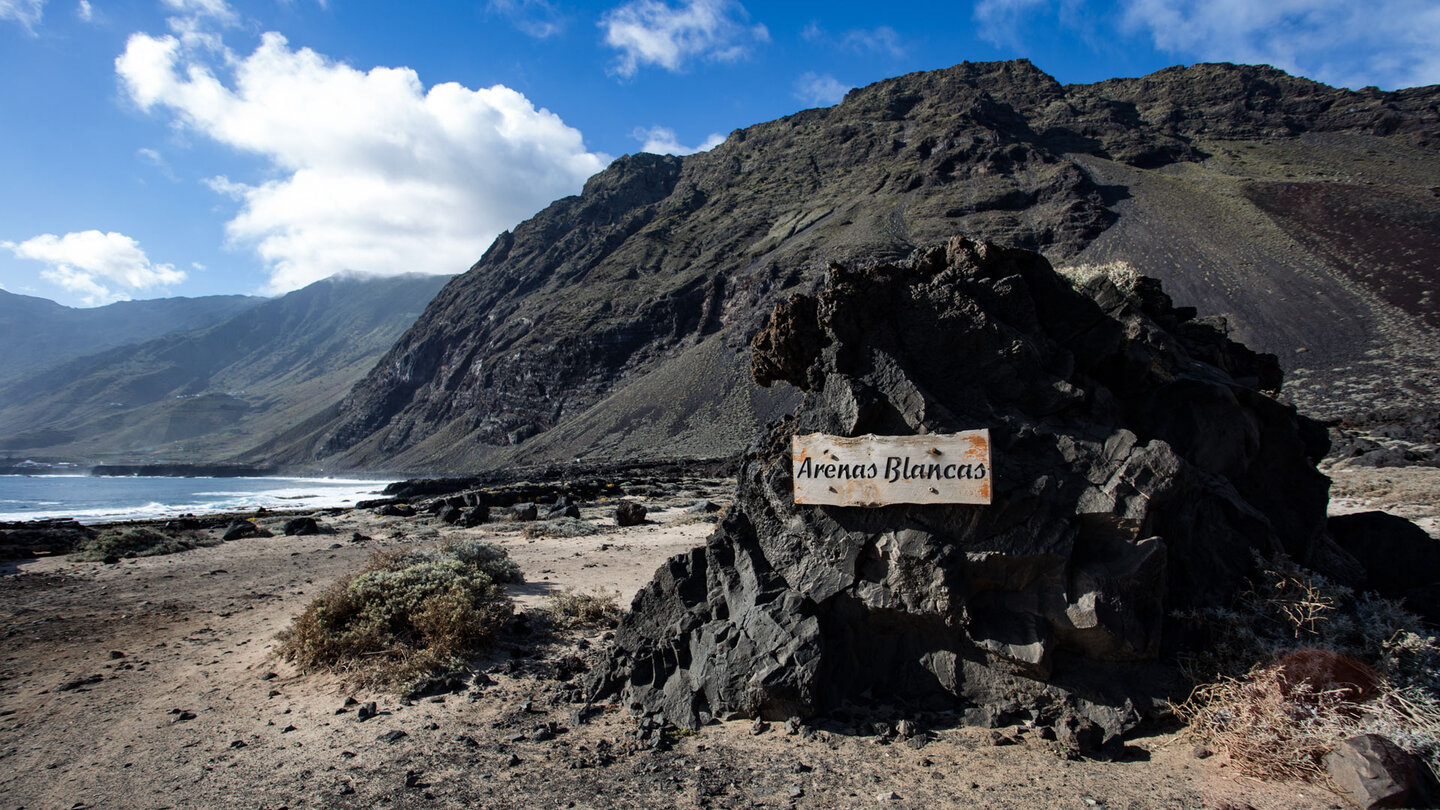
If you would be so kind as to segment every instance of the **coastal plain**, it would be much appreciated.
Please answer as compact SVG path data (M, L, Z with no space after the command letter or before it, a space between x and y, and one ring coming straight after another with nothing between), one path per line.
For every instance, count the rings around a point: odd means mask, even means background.
M954 714L931 713L904 727L879 713L836 714L811 724L722 720L657 747L644 743L636 721L619 705L585 704L579 675L606 646L605 630L546 632L543 619L547 596L567 590L620 592L622 607L666 559L703 543L713 526L685 509L700 497L725 505L733 482L721 480L646 498L649 519L637 526L616 527L613 501L586 502L581 517L600 531L583 537L528 537L518 522L456 528L429 517L382 517L362 508L315 513L330 532L306 536L252 537L179 553L105 564L58 556L8 563L0 583L0 622L5 638L0 663L0 791L9 807L723 807L1308 808L1345 807L1344 800L1317 783L1268 784L1237 774L1222 755L1209 756L1175 727L1147 727L1129 739L1121 761L1078 760L1026 725L990 729L965 727ZM452 692L407 698L331 674L302 675L276 657L276 636L324 587L359 568L374 551L469 537L504 546L526 577L509 589L522 615L472 666L475 675ZM1417 520L1435 535L1440 469L1349 470L1337 475L1336 509L1382 508ZM278 528L290 514L270 513L259 520ZM377 715L361 721L358 709L373 700Z

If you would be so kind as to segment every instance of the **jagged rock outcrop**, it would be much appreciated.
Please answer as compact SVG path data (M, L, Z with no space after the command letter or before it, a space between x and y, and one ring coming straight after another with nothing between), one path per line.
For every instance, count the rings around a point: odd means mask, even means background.
M1440 340L1423 292L1440 284L1440 159L1440 88L1355 92L1325 86L1263 66L1199 65L1086 85L1062 85L1026 61L974 63L893 78L850 92L843 103L736 130L714 150L682 157L625 156L591 179L580 196L561 199L499 239L470 271L454 281L333 414L265 451L284 463L454 472L577 459L721 458L739 454L757 427L795 404L750 384L744 349L780 296L814 290L830 262L898 258L957 233L1039 251L1058 263L1125 261L1208 313L1225 316L1238 339L1279 356L1293 382L1290 395L1328 417L1384 406L1405 409L1440 397Z
M591 686L635 708L687 727L728 711L774 719L810 715L856 699L916 707L973 707L980 719L1027 716L1047 724L1114 737L1174 685L1163 662L1179 642L1166 633L1169 611L1222 603L1253 569L1254 556L1284 554L1303 562L1338 553L1324 536L1328 481L1314 467L1328 446L1324 429L1269 396L1281 382L1275 357L1249 351L1188 308L1176 307L1152 279L1094 276L1070 284L1035 253L958 239L900 262L831 268L819 294L786 299L754 342L753 370L758 382L787 381L805 392L794 415L772 426L746 453L735 502L704 546L667 561L637 597L618 630L612 657ZM994 453L992 505L801 506L792 502L791 436L819 432L845 436L944 433L988 427Z

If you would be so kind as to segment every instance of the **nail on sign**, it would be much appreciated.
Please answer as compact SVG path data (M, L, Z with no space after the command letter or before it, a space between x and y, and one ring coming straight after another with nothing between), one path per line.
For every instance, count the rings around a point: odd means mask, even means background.
M801 504L867 506L901 503L933 504L938 503L990 504L992 469L988 429L949 434L909 436L877 436L839 437L820 433L796 436L792 440L792 464L795 502Z

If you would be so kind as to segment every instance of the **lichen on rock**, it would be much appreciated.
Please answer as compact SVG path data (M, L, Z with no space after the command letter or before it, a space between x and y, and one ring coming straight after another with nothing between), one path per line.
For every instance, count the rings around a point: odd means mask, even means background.
M611 658L593 677L594 692L684 727L729 712L772 719L814 715L848 702L869 700L918 709L957 709L992 722L1021 715L1060 728L1097 730L1113 740L1178 686L1170 658L1187 643L1166 622L1174 610L1220 604L1252 573L1256 553L1328 565L1345 558L1324 535L1328 480L1314 468L1327 445L1324 429L1262 392L1281 385L1275 357L1256 354L1170 300L1151 279L1120 287L1101 274L1073 287L1036 253L957 238L897 263L832 268L819 294L782 301L753 344L753 374L762 383L785 380L804 391L800 407L757 439L743 460L735 503L703 546L663 564L622 621ZM989 505L802 506L793 503L790 438L803 433L907 435L951 432L988 427L994 452L994 501Z

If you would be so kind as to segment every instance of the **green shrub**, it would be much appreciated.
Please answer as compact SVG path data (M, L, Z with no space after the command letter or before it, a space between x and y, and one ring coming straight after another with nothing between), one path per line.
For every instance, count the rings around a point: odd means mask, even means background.
M459 667L465 656L490 640L514 610L501 584L522 581L520 572L502 548L471 539L434 548L375 553L364 569L323 591L280 635L280 655L303 671L329 670L357 673L379 683L395 683Z
M77 548L76 553L79 559L96 561L112 558L133 558L175 553L197 547L217 545L219 541L204 534L188 533L181 535L168 535L148 527L107 528Z

